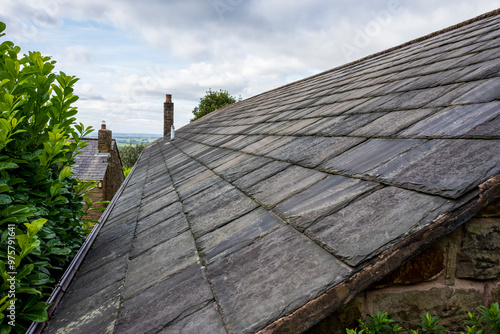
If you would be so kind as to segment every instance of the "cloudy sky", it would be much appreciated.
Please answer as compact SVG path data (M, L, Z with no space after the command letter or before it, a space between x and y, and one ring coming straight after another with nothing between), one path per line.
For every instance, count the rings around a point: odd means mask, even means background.
M500 0L413 0L300 0L19 0L2 0L0 20L7 24L6 38L13 41L22 48L22 52L39 51L57 61L57 70L80 78L75 90L80 99L76 104L79 109L78 120L97 129L103 119L107 122L108 128L118 133L142 133L161 134L163 106L166 93L172 94L175 105L175 128L186 125L192 116L191 112L208 89L217 90L222 89L244 99L293 81L318 73L438 30L500 7Z

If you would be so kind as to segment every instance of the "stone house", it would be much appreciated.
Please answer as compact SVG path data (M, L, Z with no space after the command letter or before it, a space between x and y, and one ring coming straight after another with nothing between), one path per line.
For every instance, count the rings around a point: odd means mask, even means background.
M342 331L358 315L384 310L406 319L429 310L453 326L462 312L500 300L500 13L499 9L435 33L317 75L275 89L223 108L177 130L174 140L167 136L152 143L145 149L96 229L92 232L68 274L50 300L52 317L44 333L333 333ZM30 332L39 333L43 325L34 325ZM168 109L174 109L167 96Z
M112 131L106 128L104 120L98 133L98 138L84 138L88 141L88 145L83 149L81 154L76 155L75 176L81 179L98 181L97 187L90 191L93 202L107 201L111 201L113 197L123 182L124 178L121 161L118 148L116 142L112 137ZM85 218L99 220L103 212L99 210L94 210L89 212ZM107 206L100 204L98 205L93 205L93 207L102 206Z

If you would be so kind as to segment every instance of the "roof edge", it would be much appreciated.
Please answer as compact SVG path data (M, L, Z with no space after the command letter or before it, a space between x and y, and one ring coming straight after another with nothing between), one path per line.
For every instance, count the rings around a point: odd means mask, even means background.
M100 218L99 222L87 237L75 256L70 263L57 284L46 302L52 304L46 308L48 314L49 320L45 322L32 322L26 333L29 334L38 334L42 333L47 324L71 283L74 277L78 271L92 245L97 237L98 234L105 223L110 213L114 207L132 176L137 164L135 164L125 180L124 180ZM142 157L142 152L138 159L138 160Z
M375 260L360 270L347 280L330 289L291 313L276 320L258 332L260 334L299 332L303 332L339 308L373 283L381 279L408 260L414 255L422 251L442 237L450 233L474 216L481 210L500 198L500 174L498 174L478 186L478 193L471 198L466 199L459 208L438 219L433 223L417 232L381 253Z

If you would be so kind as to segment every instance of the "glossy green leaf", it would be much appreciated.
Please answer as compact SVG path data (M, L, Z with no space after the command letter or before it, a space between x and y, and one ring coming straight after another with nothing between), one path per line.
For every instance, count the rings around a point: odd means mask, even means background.
M9 196L5 194L0 194L0 205L4 205L12 203L12 197Z

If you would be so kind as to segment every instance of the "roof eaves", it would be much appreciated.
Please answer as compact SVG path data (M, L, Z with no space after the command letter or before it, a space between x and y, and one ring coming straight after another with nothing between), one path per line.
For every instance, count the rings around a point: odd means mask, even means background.
M498 174L478 186L476 190L462 198L457 209L436 219L433 223L425 227L384 251L367 265L352 276L301 307L290 314L276 320L258 332L258 334L301 332L306 330L349 301L359 293L394 270L412 257L424 250L440 238L450 233L474 216L481 210L500 198L500 174Z

